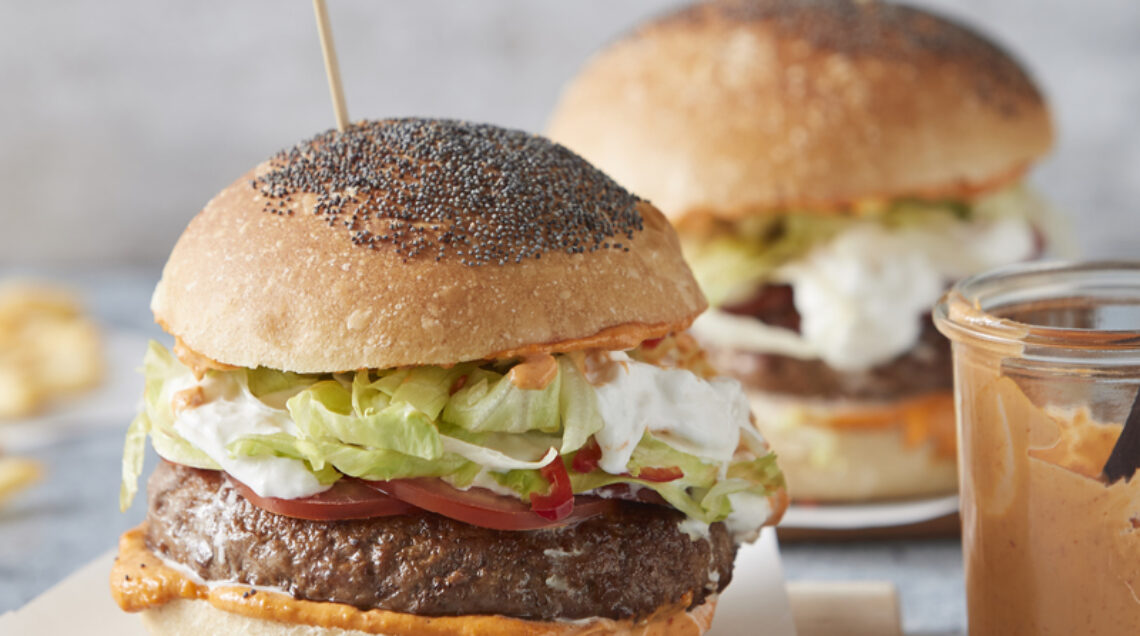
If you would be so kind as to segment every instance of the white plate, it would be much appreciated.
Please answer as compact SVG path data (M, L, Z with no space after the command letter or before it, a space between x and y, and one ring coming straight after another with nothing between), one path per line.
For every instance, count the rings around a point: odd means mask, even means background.
M108 576L114 555L112 550L81 569L22 608L0 616L0 634L9 635L66 636L82 633L86 636L146 636L137 616L122 612L111 599L108 587ZM733 582L720 600L714 624L708 636L729 636L756 633L757 626L763 626L765 636L795 636L795 629L785 587L775 533L767 528L756 544L742 547L737 558Z
M934 498L870 503L801 505L793 503L789 507L780 523L780 527L826 530L851 530L903 526L936 519L957 512L959 503L957 494Z

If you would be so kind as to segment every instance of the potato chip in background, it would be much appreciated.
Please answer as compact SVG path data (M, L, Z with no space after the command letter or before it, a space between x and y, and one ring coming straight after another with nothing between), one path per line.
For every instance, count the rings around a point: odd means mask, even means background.
M43 473L43 467L37 460L17 457L0 457L0 503L16 492L32 484L40 479Z
M0 284L0 418L11 418L32 415L52 400L94 387L103 379L104 365L100 333L94 322L83 313L79 300L73 293L53 284L22 281Z

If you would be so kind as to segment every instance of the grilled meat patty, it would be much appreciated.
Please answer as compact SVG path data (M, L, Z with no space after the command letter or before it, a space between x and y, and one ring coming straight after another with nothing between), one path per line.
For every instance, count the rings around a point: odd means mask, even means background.
M279 588L300 599L346 603L362 609L376 608L432 616L491 614L542 620L602 617L617 619L644 618L665 604L680 602L689 593L694 607L729 584L736 547L724 524L712 524L707 538L692 538L677 526L685 516L667 507L623 501L611 512L563 528L529 531L499 531L477 527L424 511L367 519L314 522L275 514L250 504L219 471L198 470L162 461L150 480L146 537L149 548L162 557L188 567L202 579Z

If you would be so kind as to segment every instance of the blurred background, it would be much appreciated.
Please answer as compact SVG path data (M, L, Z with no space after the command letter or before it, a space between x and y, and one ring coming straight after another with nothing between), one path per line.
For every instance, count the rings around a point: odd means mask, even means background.
M54 408L43 418L0 427L0 448L32 458L45 472L39 485L0 509L0 612L20 606L114 544L117 534L143 517L141 500L124 516L117 512L118 461L123 433L138 400L142 380L125 370L137 366L146 337L159 335L147 308L150 291L179 232L211 196L265 157L334 124L312 9L308 0L201 0L186 2L52 0L48 2L6 1L0 7L0 280L24 276L62 280L81 292L80 301L105 333L107 377L95 400ZM540 132L562 86L592 52L640 21L680 4L673 0L578 0L570 2L515 0L380 2L365 0L328 0L350 114L354 119L409 115L458 117ZM1068 0L922 0L915 3L964 20L999 40L1028 66L1051 101L1059 133L1056 149L1030 179L1070 221L1074 241L1086 257L1140 257L1135 243L1140 235L1140 36L1140 3L1130 0L1079 3ZM803 544L783 550L789 579L886 579L898 584L907 633L958 633L964 629L961 564L957 540L872 542L857 546ZM52 425L81 432L66 437L43 432ZM69 321L75 308L47 307Z
M210 196L274 151L334 125L310 2L264 0L176 2L56 0L0 3L0 267L18 268L160 267L181 229ZM414 115L457 117L540 131L561 87L591 52L641 20L679 4L673 0L538 2L519 0L377 2L366 0L329 0L351 118ZM1073 220L1077 242L1088 256L1128 256L1140 229L1136 203L1140 198L1140 2L1120 0L1081 3L1065 0L923 0L916 3L968 21L1000 40L1029 66L1052 102L1060 133L1055 153L1037 169L1032 181Z

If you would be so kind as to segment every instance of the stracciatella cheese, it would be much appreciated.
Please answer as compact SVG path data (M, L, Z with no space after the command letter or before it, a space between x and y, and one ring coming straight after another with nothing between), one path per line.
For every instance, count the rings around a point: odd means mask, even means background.
M808 359L819 358L835 369L858 372L888 361L914 347L921 332L920 316L929 310L951 280L1030 258L1034 252L1034 228L1025 215L980 215L966 222L949 213L932 213L921 222L892 228L874 221L856 224L831 240L814 247L806 255L775 270L770 281L790 284L794 290L794 303L801 317L800 333L763 324L749 317L734 316L713 310L698 319L693 329L700 339L714 345Z

